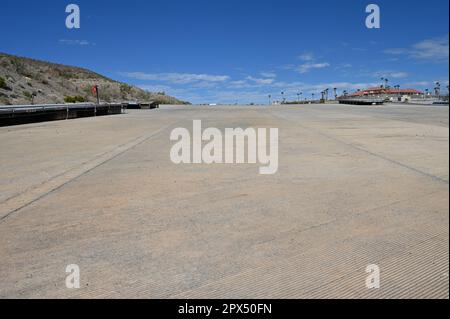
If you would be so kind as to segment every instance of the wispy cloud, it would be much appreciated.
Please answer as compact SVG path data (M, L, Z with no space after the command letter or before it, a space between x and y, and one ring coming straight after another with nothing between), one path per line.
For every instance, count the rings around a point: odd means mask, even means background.
M226 75L195 74L187 73L155 73L133 72L121 72L120 75L130 78L139 80L152 81L160 81L173 83L178 84L186 84L198 82L214 82L216 83L228 81L230 77Z
M304 53L298 56L298 60L299 59L306 62L308 61L312 61L315 60L315 57L313 53L309 52L305 53Z
M448 62L449 58L449 37L447 34L446 36L432 39L427 39L415 44L408 48L393 48L385 50L384 53L392 55L405 55L411 58L424 61L437 62Z
M259 74L263 77L268 78L276 78L277 76L277 74L273 72L262 72Z
M406 72L398 71L378 71L374 73L373 72L373 76L379 78L383 77L386 78L399 79L408 77L410 74Z
M296 57L300 60L304 62L304 63L298 66L292 65L288 65L284 66L284 69L289 69L294 70L301 74L304 74L310 72L311 70L318 69L326 68L330 66L331 65L327 62L318 62L313 52L306 52Z
M69 45L87 46L92 45L96 45L93 43L88 42L90 41L84 40L66 39L61 39L60 38L59 43Z
M228 81L227 85L215 87L203 90L199 90L193 86L179 87L164 85L151 85L145 84L137 86L152 92L163 92L194 103L222 103L226 104L243 103L267 103L269 93L275 100L278 95L281 100L280 91L285 92L285 97L292 100L297 100L297 92L303 92L305 98L310 96L314 93L317 97L321 92L328 87L331 91L334 87L338 89L338 94L341 94L343 90L353 91L379 85L376 83L330 82L317 83L293 82L274 82L268 85L259 85L255 83L249 83L249 80Z
M433 85L433 83L429 81L414 81L416 82L411 82L403 83L402 86L407 87L425 87Z
M249 75L246 79L260 85L267 85L271 84L275 81L274 78L257 78L250 76Z
M309 72L314 69L321 69L326 68L330 66L330 64L326 62L322 62L324 63L306 63L298 67L297 70L300 74L304 74Z

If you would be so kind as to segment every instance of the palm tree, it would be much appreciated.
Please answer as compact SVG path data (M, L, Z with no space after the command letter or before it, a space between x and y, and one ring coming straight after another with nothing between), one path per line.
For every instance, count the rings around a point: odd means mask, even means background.
M337 88L333 88L334 92L334 95L336 101L338 97L337 92Z
M283 103L282 101L283 105L285 103L284 92L285 91L281 92L282 98Z
M269 105L273 104L271 102L272 95L270 94L268 95L269 101Z
M439 99L440 97L440 92L441 86L440 82L436 82L436 89L435 87L436 93L436 95Z

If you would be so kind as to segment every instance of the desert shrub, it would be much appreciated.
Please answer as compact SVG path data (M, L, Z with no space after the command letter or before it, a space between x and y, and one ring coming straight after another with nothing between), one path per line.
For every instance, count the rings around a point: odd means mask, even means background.
M66 96L64 99L65 103L82 103L86 102L86 99L84 97L80 96Z
M7 96L0 96L0 105L9 105L11 104Z
M132 87L130 85L126 84L121 84L120 86L120 90L122 98L126 98L127 95L131 94L132 90Z
M30 92L26 91L23 92L24 97L29 98L27 99L31 99L32 98L32 94Z
M9 88L7 84L6 85L6 80L2 77L0 77L0 88L2 89L9 90Z
M28 77L33 77L31 76L33 75L28 72L27 71L25 65L22 63L17 59L13 59L12 58L11 63L15 69L18 74Z

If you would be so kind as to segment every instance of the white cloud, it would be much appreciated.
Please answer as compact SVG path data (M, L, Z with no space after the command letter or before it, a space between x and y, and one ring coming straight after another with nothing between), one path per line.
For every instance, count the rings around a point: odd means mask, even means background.
M325 62L323 63L306 63L298 67L297 70L300 74L303 74L308 72L314 69L320 69L329 67L330 65L331 64Z
M268 78L276 78L277 76L277 74L273 72L262 72L259 74L263 77Z
M373 76L379 78L383 77L386 78L399 79L408 77L410 74L406 72L398 71L378 71L373 74Z
M300 55L299 54L298 59L299 59L306 62L308 61L312 61L315 60L314 54L312 53L304 53Z
M128 72L126 73L119 73L123 76L135 79L142 80L157 81L161 81L173 83L178 84L186 84L198 82L223 82L228 81L231 77L224 75L195 74L185 73L155 73L133 72Z
M268 85L273 83L274 81L274 79L272 78L255 78L251 76L248 76L246 79L255 83L259 85Z
M402 86L405 87L413 87L411 88L418 87L426 87L432 85L433 85L433 83L428 81L416 81L418 82L413 82L403 83Z
M166 94L194 103L221 103L226 104L243 103L268 103L268 94L272 94L272 99L281 99L280 91L284 91L286 97L290 100L297 100L297 92L303 92L303 97L310 98L312 93L319 97L321 91L329 87L331 95L334 87L338 89L338 94L342 94L343 90L351 92L362 89L379 85L378 83L363 83L341 82L317 83L317 84L298 82L275 82L269 85L259 85L250 83L246 80L240 80L236 81L229 81L227 86L217 86L213 88L205 89L199 89L192 86L180 88L175 88L163 85L138 85L142 88L154 92L166 92Z
M447 35L439 38L427 39L413 45L409 48L394 48L383 51L388 54L395 55L405 55L411 58L419 60L434 62L448 62L449 58L449 36Z
M94 45L96 44L91 44L90 42L86 40L82 40L66 39L60 39L59 42L63 44L70 45L86 46L90 45Z

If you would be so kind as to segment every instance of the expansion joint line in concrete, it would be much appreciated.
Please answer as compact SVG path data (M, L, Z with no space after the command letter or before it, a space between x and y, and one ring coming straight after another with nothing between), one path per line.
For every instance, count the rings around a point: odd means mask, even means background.
M420 175L425 176L437 182L444 184L449 185L449 181L437 176L423 171L408 165L392 159L385 156L368 150L362 147L358 146L354 144L329 135L317 129L306 126L298 122L291 119L280 116L271 112L275 116L281 119L289 122L294 123L298 126L306 130L308 130L324 137L338 143L345 145L361 152L363 152L372 156L383 160L390 163L408 170Z
M0 223L4 222L7 218L21 210L36 202L77 179L125 153L150 139L155 137L164 131L180 122L181 121L177 121L168 125L167 125L154 132L142 136L129 142L118 146L111 150L83 163L77 167L71 169L52 178L37 186L27 190L1 203L0 204Z

